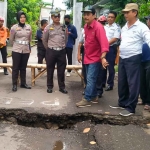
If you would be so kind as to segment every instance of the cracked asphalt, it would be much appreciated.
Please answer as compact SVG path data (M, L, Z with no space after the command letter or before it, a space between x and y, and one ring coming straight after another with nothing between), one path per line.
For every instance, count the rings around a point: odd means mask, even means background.
M150 146L150 141L149 143L150 135L150 129L143 129L142 127L133 125L121 126L116 125L116 126L105 124L94 124L89 121L84 122L80 122L74 125L72 129L58 130L50 129L25 127L17 125L12 124L1 120L0 125L0 138L1 142L0 146L0 150L67 150L132 150L148 150ZM57 81L56 73L55 71L54 82L55 86L52 94L48 94L46 91L46 74L37 80L35 86L30 90L22 89L18 87L18 91L14 93L11 90L12 87L11 82L11 74L4 76L0 68L0 110L5 109L7 110L12 109L20 109L24 110L28 113L33 113L50 115L54 114L58 116L64 114L70 115L74 115L80 113L103 114L108 114L108 116L118 116L120 111L109 108L109 105L115 105L118 99L117 92L117 84L115 84L114 90L109 92L104 92L103 97L99 100L99 104L93 104L92 107L84 108L76 108L75 103L81 100L82 96L83 87L81 83L81 79L79 77L76 73L72 73L71 77L67 78L66 76L66 88L69 92L67 95L60 93L58 88ZM136 114L132 118L134 121L135 117L139 117L143 118L145 117L150 118L150 113L143 110L143 106L138 106L136 110ZM33 47L31 55L28 63L37 63L36 48L37 47ZM30 86L31 77L30 69L27 69L27 82ZM90 128L90 132L83 134L83 130L86 128ZM93 145L89 144L92 141L97 142ZM11 62L11 58L8 58L8 63Z

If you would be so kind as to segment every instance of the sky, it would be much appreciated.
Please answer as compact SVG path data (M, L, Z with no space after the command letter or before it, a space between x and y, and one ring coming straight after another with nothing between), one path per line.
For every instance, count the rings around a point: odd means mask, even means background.
M54 7L58 7L62 9L66 9L66 7L64 3L63 2L62 4L63 0L54 0ZM52 3L52 0L44 0L42 1Z

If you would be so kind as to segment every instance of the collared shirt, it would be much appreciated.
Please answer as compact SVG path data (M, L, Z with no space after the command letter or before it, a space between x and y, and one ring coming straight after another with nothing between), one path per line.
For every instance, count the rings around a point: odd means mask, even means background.
M13 44L13 49L12 51L20 53L30 53L31 49L30 44L31 39L32 41L32 30L30 25L29 24L25 24L25 25L26 26L22 27L17 24L16 24L11 27L11 28L9 41L12 46ZM25 45L24 44L20 44L14 41L25 41L30 43Z
M77 31L75 26L71 24L70 24L66 27L68 28L68 32L70 32L69 36L68 34L68 39L66 47L69 48L73 48L73 46L75 43L75 41L78 36L77 35Z
M123 59L131 57L135 55L141 54L142 52L143 41L148 44L149 48L150 46L150 31L148 27L143 23L138 20L132 25L132 26L128 28L128 23L126 23L126 24L122 29L121 34L121 38L120 53L120 57Z
M67 30L65 26L61 24L60 25L56 25L53 24L46 26L44 30L43 37L43 41L44 47L47 48L45 49L54 47L57 48L62 48L66 47L67 39Z
M84 29L82 29L80 38L79 39L79 43L80 43L84 45L85 37Z
M108 52L109 50L109 46L108 42L104 28L100 23L95 20L90 24L92 25L88 26L87 23L84 28L85 32L85 41L84 45L85 47L84 64L91 64L96 62L100 62L100 58L103 52Z
M3 44L1 45L3 46L0 45L0 49L1 47L6 46L7 34L7 29L5 27L1 27L0 30L0 44Z
M36 37L38 41L37 43L37 47L38 51L46 51L46 50L43 44L42 39L43 34L43 30L41 28L37 30Z
M118 38L120 38L121 30L120 26L115 23L114 23L111 25L108 24L104 26L106 33L106 34L108 41L109 41L114 38L120 39ZM112 44L113 46L116 42Z

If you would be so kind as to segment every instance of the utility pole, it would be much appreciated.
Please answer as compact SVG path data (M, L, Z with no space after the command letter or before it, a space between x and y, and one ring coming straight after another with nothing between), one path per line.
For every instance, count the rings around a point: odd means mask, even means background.
M76 9L76 0L73 0L73 24L75 25L76 24L75 21L75 17L76 13L75 15Z
M54 0L52 0L52 10L54 5Z

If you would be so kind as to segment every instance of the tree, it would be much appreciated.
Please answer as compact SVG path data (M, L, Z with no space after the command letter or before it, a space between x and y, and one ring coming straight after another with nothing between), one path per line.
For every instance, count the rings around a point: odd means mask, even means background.
M13 24L17 23L16 18L16 13L21 10L25 12L27 16L27 23L29 23L31 25L33 33L34 36L37 28L36 23L36 22L39 18L41 7L43 7L47 5L47 3L45 3L41 0L8 0L8 9L7 22L9 29Z

